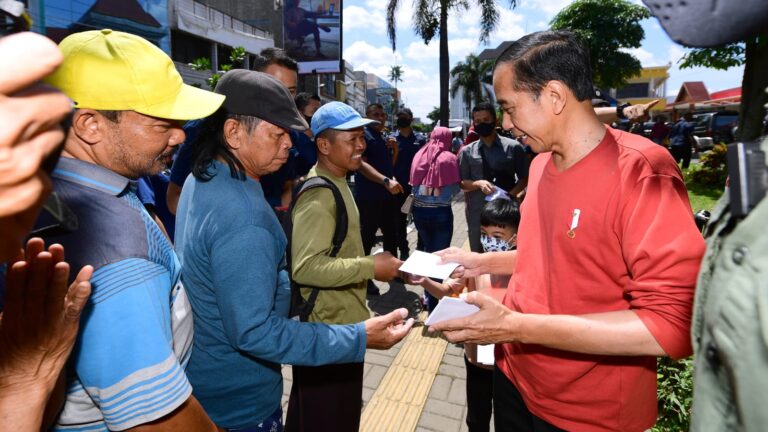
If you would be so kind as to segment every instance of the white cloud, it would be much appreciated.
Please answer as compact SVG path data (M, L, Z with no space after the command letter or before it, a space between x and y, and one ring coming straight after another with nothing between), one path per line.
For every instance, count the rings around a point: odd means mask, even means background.
M561 10L570 4L573 0L523 0L519 2L519 7L543 12L548 20L549 20Z
M527 33L525 29L520 24L525 22L524 16L505 7L500 7L500 20L496 29L491 35L491 40L490 47L494 48L504 41L519 39Z
M414 41L409 44L405 51L405 57L417 61L429 61L439 58L439 41L433 41L427 45L420 41Z
M370 11L358 6L346 6L344 9L344 30L357 29L363 29L367 31L371 31L377 34L384 35L386 31L386 25L383 13L379 14L373 14Z
M632 48L630 49L624 48L620 50L627 53L628 53L639 59L643 67L658 66L667 63L664 61L660 61L655 58L653 54L645 49L641 48Z
M375 47L362 40L358 40L353 43L344 50L343 57L348 61L359 68L361 64L369 64L375 67L388 66L402 61L402 56L398 53L393 53L389 46L383 46Z

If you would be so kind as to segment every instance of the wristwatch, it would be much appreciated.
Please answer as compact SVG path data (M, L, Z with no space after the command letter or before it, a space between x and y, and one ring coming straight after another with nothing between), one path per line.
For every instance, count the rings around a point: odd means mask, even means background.
M624 109L632 105L629 103L623 103L625 104L618 105L616 108L616 114L619 119L627 119L626 115L623 113Z
M389 185L390 181L390 179L386 177L384 177L383 182L383 184L385 187Z

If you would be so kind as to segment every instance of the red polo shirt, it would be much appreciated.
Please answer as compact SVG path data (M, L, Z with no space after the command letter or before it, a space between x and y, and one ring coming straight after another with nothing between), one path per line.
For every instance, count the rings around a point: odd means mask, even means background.
M539 155L531 165L527 197L521 209L522 219L518 236L519 253L515 272L504 300L507 307L522 313L575 315L632 309L641 319L664 350L674 358L691 355L690 326L694 288L705 242L695 226L686 190L678 167L665 149L640 136L608 128L604 139L593 151L576 164L561 173L556 169L549 153ZM497 346L497 364L521 392L531 412L558 427L576 431L642 431L653 425L656 419L656 359L652 357L586 355L518 343ZM569 235L577 208L580 214L573 235Z

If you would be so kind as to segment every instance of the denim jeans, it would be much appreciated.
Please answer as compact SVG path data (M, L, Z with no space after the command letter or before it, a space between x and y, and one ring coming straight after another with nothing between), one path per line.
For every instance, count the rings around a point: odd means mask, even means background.
M448 248L451 244L453 229L453 214L450 206L432 207L418 207L414 206L412 211L414 223L418 232L419 237L422 243L424 252L433 252ZM428 310L431 312L437 306L437 299L425 291Z

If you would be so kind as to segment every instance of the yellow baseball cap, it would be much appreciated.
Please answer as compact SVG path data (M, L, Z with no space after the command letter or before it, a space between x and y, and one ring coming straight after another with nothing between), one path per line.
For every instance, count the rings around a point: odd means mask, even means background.
M59 45L64 57L62 65L44 81L59 89L74 101L76 108L86 108L100 110L129 110L155 117L174 120L191 120L209 116L219 108L226 98L222 95L185 85L170 56L145 39L131 34L105 29L75 33L65 38Z

